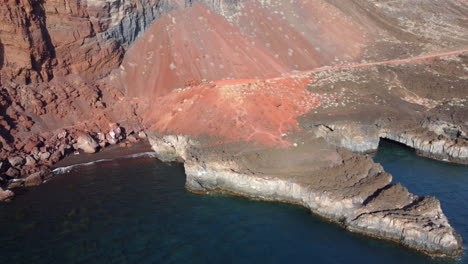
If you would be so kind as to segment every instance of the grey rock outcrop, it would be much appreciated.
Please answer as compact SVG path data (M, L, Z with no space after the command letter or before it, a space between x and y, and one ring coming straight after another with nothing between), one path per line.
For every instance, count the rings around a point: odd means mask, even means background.
M421 126L416 122L402 125L397 120L384 125L368 124L359 123L351 121L330 122L325 125L319 125L314 129L316 137L321 137L331 144L345 148L353 152L360 153L376 152L381 138L388 139L405 145L416 150L418 154L435 159L461 163L468 163L468 140L462 137L458 137L452 138L443 133L438 134L435 132ZM458 131L457 134L462 134Z

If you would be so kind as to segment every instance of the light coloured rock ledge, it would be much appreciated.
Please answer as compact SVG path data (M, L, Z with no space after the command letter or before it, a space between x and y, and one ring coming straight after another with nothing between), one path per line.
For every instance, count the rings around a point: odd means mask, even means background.
M459 139L461 140L452 139L442 136L419 134L411 132L396 133L392 132L386 132L381 137L398 142L403 144L416 150L417 153L423 156L435 159L448 161L458 163L468 164L468 142L465 140Z
M456 163L468 164L468 141L464 138L452 138L442 133L415 125L409 128L403 128L379 127L375 125L364 125L350 122L324 125L318 125L314 133L319 137L323 137L326 141L334 145L342 147L356 153L371 153L377 151L380 139L388 139L405 145L415 150L419 155L434 159L448 161Z
M192 148L197 143L184 136L170 136L158 137L153 135L149 138L156 155L166 161L183 161L185 168L187 189L198 193L225 192L263 200L285 202L301 205L314 213L339 224L350 231L360 233L368 236L391 240L433 256L442 256L455 257L462 253L462 239L454 230L443 213L438 200L432 197L419 197L410 193L400 184L393 185L391 175L383 171L382 167L363 155L343 153L343 160L328 168L314 168L315 164L320 164L306 158L300 162L301 150L285 150L277 156L269 151L263 152L256 150L253 156L260 157L256 162L268 164L268 168L253 163L249 154L219 156ZM318 149L323 153L325 152L321 144ZM284 161L284 157L291 157L291 160ZM303 147L307 151L311 151L310 147ZM300 167L304 164L312 164L305 167ZM268 156L265 161L261 155Z

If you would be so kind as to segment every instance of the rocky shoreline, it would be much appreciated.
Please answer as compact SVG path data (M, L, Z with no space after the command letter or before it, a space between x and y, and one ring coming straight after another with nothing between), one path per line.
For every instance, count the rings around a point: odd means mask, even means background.
M198 193L224 192L264 200L291 203L301 205L316 214L341 225L347 230L369 236L393 241L433 256L455 257L461 254L463 245L461 237L450 225L441 208L438 200L433 197L418 197L399 184L393 184L391 175L383 171L383 168L364 155L353 154L341 149L335 150L319 140L314 140L294 149L271 150L255 149L252 153L244 148L231 152L236 154L228 154L224 147L199 148L201 144L185 136L158 136L150 133L149 139L153 149L162 161L183 161L187 177L186 189ZM320 161L328 165L318 165L317 156L310 156L310 149L320 147L320 157L324 153L328 154L328 162ZM297 162L298 156L302 156L302 162ZM304 155L305 151L309 151L308 156Z
M14 196L14 189L18 187L26 187L39 185L45 181L52 177L52 166L69 155L83 153L90 154L95 153L104 149L108 146L117 145L121 147L129 147L143 139L146 139L146 133L142 131L129 131L115 123L110 123L108 129L97 132L84 131L73 129L61 129L48 138L37 136L35 140L30 140L18 150L13 149L11 153L5 154L8 158L4 160L0 164L0 169L2 173L0 177L0 201L11 200Z

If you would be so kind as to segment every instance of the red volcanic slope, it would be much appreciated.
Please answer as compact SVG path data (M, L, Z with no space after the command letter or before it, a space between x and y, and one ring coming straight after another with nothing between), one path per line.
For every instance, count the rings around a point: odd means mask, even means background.
M271 79L285 74L294 69L309 69L334 62L336 58L356 59L360 54L360 45L366 42L366 36L351 22L344 19L340 12L330 5L316 0L281 3L277 6L261 6L256 2L248 0L243 2L241 16L230 22L199 3L192 7L171 12L159 19L132 47L127 53L121 68L122 79L129 98L134 102L138 102L145 122L150 129L163 133L190 134L195 136L206 135L220 137L225 141L253 141L270 146L285 146L289 144L282 135L299 129L296 118L318 106L323 98L308 91L306 87L313 78L310 74L292 75ZM175 88L183 88L187 86L191 87L174 91ZM204 79L211 81L207 85Z
M124 83L127 87L128 95L132 97L154 97L163 95L175 88L184 87L186 83L195 80L216 80L230 78L257 78L278 76L290 69L275 59L273 54L265 48L254 44L253 40L243 34L224 19L201 4L195 4L193 7L174 11L162 17L138 40L128 52L122 66L124 73Z
M243 33L253 38L257 43L270 49L278 60L287 65L290 69L299 70L307 70L320 66L333 64L337 61L355 61L361 56L363 44L367 44L374 33L365 30L348 18L342 11L322 0L274 1L269 4L262 5L257 1L245 0L242 15L236 20L236 24Z
M272 79L234 80L217 81L204 85L177 90L157 100L157 105L144 117L150 129L161 133L188 134L196 136L205 135L223 137L223 142L238 141L254 141L267 146L288 146L289 142L283 139L283 134L299 130L296 118L301 115L319 106L323 99L323 95L317 95L308 91L306 87L314 79L309 73Z
M176 90L169 94L157 99L158 105L144 117L149 128L160 133L187 134L196 136L207 135L222 137L224 142L237 141L254 141L267 146L287 146L291 143L285 139L282 135L299 130L296 118L319 106L324 100L331 101L337 101L336 94L326 95L313 93L307 90L307 86L315 80L314 73L329 71L346 68L366 68L378 65L390 65L419 63L436 58L466 53L468 49L403 59L328 67L271 79L233 80L218 81L203 85Z
M175 88L182 88L188 83L205 79L209 81L226 79L263 78L277 77L292 70L309 70L320 66L335 64L337 60L357 60L361 54L362 45L367 43L370 34L359 27L333 6L320 0L279 1L261 6L257 1L247 0L242 3L235 19L230 19L231 23L202 4L195 4L191 7L176 10L162 16L127 52L122 67L123 84L127 87L128 97L153 97L163 95Z

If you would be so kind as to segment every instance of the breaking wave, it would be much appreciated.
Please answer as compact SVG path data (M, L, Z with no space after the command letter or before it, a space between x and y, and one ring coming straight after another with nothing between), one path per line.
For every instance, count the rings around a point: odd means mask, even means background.
M128 159L146 157L157 158L156 153L154 152L141 152L143 153L138 153L114 158L106 159L101 159L89 162L76 164L68 166L55 168L52 172L55 175L66 173L70 172L73 169L80 167L88 166L93 165L99 163L122 159Z

